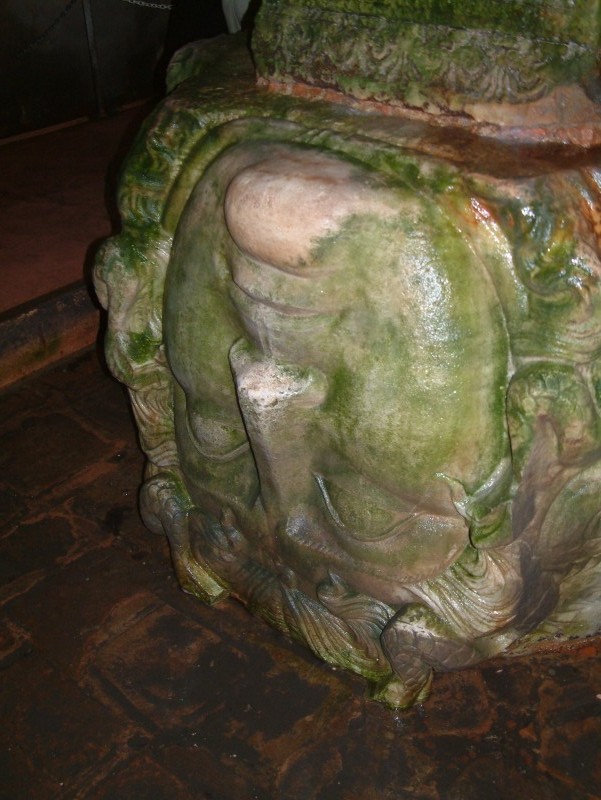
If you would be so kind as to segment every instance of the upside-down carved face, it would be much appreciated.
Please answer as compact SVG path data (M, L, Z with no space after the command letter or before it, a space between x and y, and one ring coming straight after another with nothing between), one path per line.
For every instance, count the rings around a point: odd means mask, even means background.
M315 585L330 567L355 587L392 603L403 597L404 586L437 576L459 557L469 540L465 498L497 491L506 478L507 441L504 402L508 378L508 341L503 317L491 279L451 214L429 196L387 180L348 160L302 147L259 143L234 146L218 158L196 186L178 228L166 287L165 336L169 362L177 380L175 432L191 498L218 519L225 509L268 563L290 563L307 585Z

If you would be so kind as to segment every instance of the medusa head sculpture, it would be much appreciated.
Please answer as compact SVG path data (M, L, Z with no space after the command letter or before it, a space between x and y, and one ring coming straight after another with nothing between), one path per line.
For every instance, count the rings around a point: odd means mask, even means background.
M98 294L109 310L108 357L114 373L128 385L148 463L140 503L148 527L167 534L181 585L209 603L230 594L324 659L369 678L376 698L399 708L425 698L434 671L461 668L539 636L592 634L598 628L600 455L599 407L601 330L599 241L599 172L588 166L504 177L454 166L450 161L366 134L321 132L293 121L219 117L173 164L155 144L174 130L163 115L134 152L127 175L154 174L160 193L126 179L122 193L123 232L104 246L95 269Z

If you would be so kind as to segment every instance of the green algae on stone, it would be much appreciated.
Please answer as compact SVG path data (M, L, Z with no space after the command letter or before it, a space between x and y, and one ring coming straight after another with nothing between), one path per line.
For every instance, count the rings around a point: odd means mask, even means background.
M600 9L598 2L587 0L408 0L322 0L286 0L285 7L313 8L369 16L380 16L388 19L423 24L441 25L458 28L476 28L498 30L536 39L543 38L566 42L570 41L596 48L599 42ZM267 0L272 3L281 4L281 0Z
M264 0L253 37L253 48L259 75L277 81L299 81L340 90L359 98L401 103L427 109L430 104L453 111L475 102L520 104L543 98L559 85L580 84L586 88L597 79L598 57L601 34L601 8L598 1L571 3L550 0L502 2L419 0L378 3L368 0L340 0L336 2Z
M198 83L192 55L173 92L152 115L132 151L119 191L124 230L101 249L95 273L99 295L109 311L107 355L112 371L128 385L148 464L140 502L147 525L167 534L181 586L210 603L231 592L255 612L329 662L353 670L375 682L374 696L400 708L425 698L435 669L456 669L505 650L524 636L570 629L584 635L598 628L600 461L601 272L596 224L600 195L595 153L587 160L572 151L532 156L493 141L374 114L372 110L268 93L234 71L214 86L205 77Z

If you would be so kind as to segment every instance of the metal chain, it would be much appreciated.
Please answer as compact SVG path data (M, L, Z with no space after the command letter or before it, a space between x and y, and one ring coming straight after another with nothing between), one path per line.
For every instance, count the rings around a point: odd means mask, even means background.
M71 10L79 0L70 0L64 8L48 27L22 50L15 56L15 60L19 60L25 57L32 50L45 41L52 34L55 29Z
M173 6L170 4L162 4L147 2L143 0L123 0L123 1L133 5L161 10L170 10Z
M54 20L50 23L44 31L36 37L18 53L14 57L14 61L20 61L28 55L34 49L45 42L51 35L57 27L72 9L80 0L70 0L67 4ZM133 5L161 10L171 10L172 4L164 4L148 2L145 0L122 0Z

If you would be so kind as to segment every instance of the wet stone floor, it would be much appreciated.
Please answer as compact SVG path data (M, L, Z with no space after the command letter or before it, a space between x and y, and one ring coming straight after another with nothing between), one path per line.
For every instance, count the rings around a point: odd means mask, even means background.
M363 680L331 668L252 617L233 600L209 609L180 591L173 576L165 541L145 530L137 514L137 492L143 464L123 390L105 374L93 352L20 384L0 397L0 797L6 800L69 798L92 800L399 800L406 798L425 800L581 800L601 797L601 640L594 639L524 657L499 659L462 672L437 676L430 700L409 712L395 713L367 699Z

